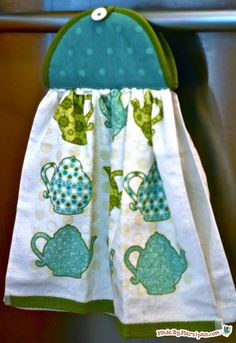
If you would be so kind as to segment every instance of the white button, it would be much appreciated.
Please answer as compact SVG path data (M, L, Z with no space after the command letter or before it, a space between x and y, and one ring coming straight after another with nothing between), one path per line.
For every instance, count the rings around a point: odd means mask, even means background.
M91 15L91 18L95 21L99 21L105 18L107 14L107 10L103 7L99 8L98 8L93 11Z

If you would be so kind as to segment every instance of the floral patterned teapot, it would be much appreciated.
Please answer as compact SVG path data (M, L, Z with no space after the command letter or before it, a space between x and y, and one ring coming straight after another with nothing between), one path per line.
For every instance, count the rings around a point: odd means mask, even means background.
M184 250L180 249L180 254L172 247L168 239L163 235L156 232L148 240L144 249L139 246L132 246L126 251L124 259L125 263L128 268L134 275L130 280L134 285L140 283L147 289L147 293L151 295L161 295L174 292L183 272L187 269L187 263ZM139 257L135 268L128 258L132 252L139 252Z
M77 278L81 278L83 273L88 267L91 261L93 254L93 246L97 237L95 236L91 237L89 249L86 245L79 230L75 226L67 225L58 230L52 238L47 234L43 232L38 232L32 237L31 244L32 249L39 259L35 262L38 267L46 266L52 271L54 276L64 276ZM42 252L36 247L36 242L40 237L47 241Z

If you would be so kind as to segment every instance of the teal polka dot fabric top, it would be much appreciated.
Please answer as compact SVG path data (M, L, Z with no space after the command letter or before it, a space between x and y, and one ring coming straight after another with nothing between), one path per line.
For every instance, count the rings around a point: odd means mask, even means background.
M177 86L177 74L174 60L170 50L166 42L161 34L157 35L147 21L139 14L131 10L113 7L108 7L106 16L101 20L94 20L91 16L92 10L87 11L74 17L59 31L51 45L47 54L44 65L44 81L47 86L53 88L63 88L67 89L78 88L92 88L96 89L109 88L142 88L163 89L170 88L175 89Z

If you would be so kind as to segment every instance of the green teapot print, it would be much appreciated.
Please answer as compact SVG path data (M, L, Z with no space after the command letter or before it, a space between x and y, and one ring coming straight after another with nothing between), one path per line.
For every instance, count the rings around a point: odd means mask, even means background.
M37 232L33 237L31 241L31 247L33 251L39 259L35 262L38 267L42 267L47 266L52 271L54 276L61 276L77 278L81 278L83 273L88 267L91 261L93 254L93 246L97 237L95 236L91 237L89 249L86 245L79 230L75 226L67 225L58 230L52 238L47 234L43 232ZM42 252L36 247L36 242L39 238L43 238L46 242Z
M187 268L187 262L184 250L181 249L179 255L171 245L169 240L163 235L156 232L148 240L144 249L139 246L132 246L125 252L124 261L128 269L135 275L130 280L132 284L136 285L140 283L145 287L149 295L161 295L170 293L175 291L176 285ZM132 252L139 252L139 257L135 268L128 258Z
M115 178L115 177L124 175L122 170L117 170L111 171L111 167L109 166L104 166L103 168L106 172L108 174L110 185L110 197L109 208L109 212L111 212L115 207L120 209L121 205L121 202L122 192L119 192L118 186L116 181Z
M136 171L129 173L124 179L124 188L127 192L134 202L129 205L131 210L135 211L139 209L143 216L145 221L152 222L166 220L170 218L171 214L167 203L166 196L163 186L162 180L158 170L156 162L154 162L150 170L148 175L146 175L142 172ZM130 185L131 179L138 177L142 180L137 193L134 192Z
M92 183L88 175L83 172L83 168L81 163L74 155L69 157L65 158L60 162L58 166L52 162L46 164L42 167L41 174L42 179L47 189L43 194L44 198L50 198L51 202L54 205L53 209L56 213L64 215L68 215L79 214L83 213L84 209L88 204L91 199L92 195ZM47 174L46 173L51 169L55 170L49 181Z
M145 91L144 99L144 103L142 108L139 100L135 98L131 101L133 108L133 115L135 122L141 129L144 135L147 139L150 146L152 146L152 138L155 133L155 129L152 127L156 124L163 119L163 106L162 101L157 98L153 98L152 94L150 90ZM152 118L153 103L154 104L159 107L159 112L156 116Z
M62 133L62 138L66 141L74 144L81 145L87 145L87 137L86 132L94 129L94 123L90 122L89 121L94 111L93 104L90 109L86 114L84 113L85 103L86 100L92 100L92 95L79 95L74 91L70 91L69 95L65 97L55 110L54 118L58 123L60 129Z

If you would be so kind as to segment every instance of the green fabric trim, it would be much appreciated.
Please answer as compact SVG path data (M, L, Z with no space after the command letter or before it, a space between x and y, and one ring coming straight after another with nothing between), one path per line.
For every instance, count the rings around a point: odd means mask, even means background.
M126 8L120 8L116 7L115 10L117 12L129 16L142 26L145 31L149 37L154 46L162 68L167 85L172 89L176 89L178 86L178 77L177 70L174 58L170 49L166 41L161 33L158 34L160 41L159 41L157 36L155 32L152 27L144 17L137 12Z
M86 303L78 302L68 299L58 297L38 296L10 296L10 305L15 307L28 308L57 310L67 312L82 314L95 313L114 314L113 300L99 300L91 301ZM115 320L120 335L125 338L147 338L156 337L156 330L161 329L184 329L192 331L215 331L215 321L200 321L172 322L132 324L123 324L117 317L113 316Z
M75 313L84 314L99 312L107 312L114 313L113 300L99 300L91 301L86 303L78 302L68 299L58 297L38 296L24 296L26 297L18 296L10 296L10 302L12 306L17 307L32 308L36 308L53 309L62 311Z
M168 61L168 68L163 70L165 70L168 72L166 76L168 82L172 87L169 88L175 89L178 88L178 73L174 57L173 56L172 52L166 40L161 32L156 32L155 34L159 39L159 41L162 47L164 55L165 55L164 62ZM162 63L162 60L160 56L160 63Z
M215 321L202 321L170 322L154 323L132 324L125 324L121 323L117 317L116 322L118 330L121 336L125 338L149 338L156 337L156 330L161 329L183 329L191 331L215 331Z
M143 27L143 28L149 37L154 46L162 68L163 70L165 79L169 88L174 89L178 88L178 78L176 66L172 53L167 43L161 33L158 33L158 37L153 29L143 16L136 12L132 10L124 8L114 7L106 7L108 15L113 12L121 13L130 17ZM74 17L58 31L48 50L44 60L43 67L43 78L44 84L48 87L50 87L49 72L50 63L55 50L61 39L66 31L78 21L92 13L94 9L90 9L79 14Z

